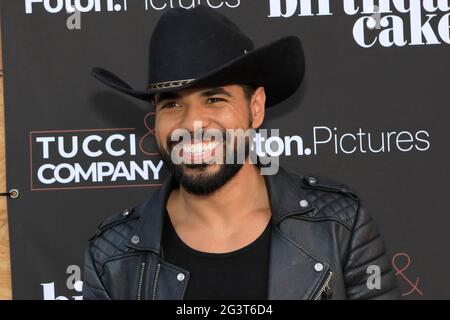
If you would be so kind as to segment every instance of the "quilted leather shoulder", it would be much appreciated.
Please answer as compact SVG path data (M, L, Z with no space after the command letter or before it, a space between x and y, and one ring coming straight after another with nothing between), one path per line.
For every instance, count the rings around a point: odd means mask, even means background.
M130 208L114 214L108 217L100 223L94 235L89 239L90 245L91 253L100 271L103 263L104 262L116 256L127 254L134 250L127 246L130 236L130 234L135 224L138 220L139 216L134 208Z
M349 229L352 229L358 212L360 199L357 193L346 185L328 178L313 174L306 174L308 175L300 176L296 175L296 179L315 208L308 216L312 219L319 220L334 220L340 222Z

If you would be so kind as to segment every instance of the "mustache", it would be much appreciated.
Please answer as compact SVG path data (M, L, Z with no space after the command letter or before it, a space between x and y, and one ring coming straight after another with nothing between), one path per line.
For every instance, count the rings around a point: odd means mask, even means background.
M169 161L174 165L181 165L194 168L207 167L212 163L221 164L233 164L242 163L249 157L251 146L250 137L244 129L212 129L208 129L203 135L201 130L192 132L182 129L174 129L167 138L165 147L158 144L159 150L164 160ZM190 163L190 160L183 159L184 155L183 149L187 148L187 153L191 152L191 145L195 145L195 152L202 150L207 153L213 147L215 151L213 157L204 163ZM202 143L200 150L198 145Z
M166 144L167 148L167 152L170 153L176 145L183 142L186 143L191 143L195 141L199 141L197 142L204 141L202 142L216 141L216 136L212 136L211 139L207 140L203 139L203 135L198 133L197 134L193 132L189 133L189 139L187 139L186 134L178 138L180 139L174 139L174 134L173 132L167 137ZM220 129L220 133L221 137L220 138L222 142L226 142L227 140L227 135L226 131ZM199 136L201 139L200 141L198 138ZM198 137L195 136L198 135Z

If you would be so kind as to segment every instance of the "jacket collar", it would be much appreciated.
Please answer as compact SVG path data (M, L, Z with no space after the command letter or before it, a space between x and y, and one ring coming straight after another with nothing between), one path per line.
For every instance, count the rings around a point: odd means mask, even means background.
M161 187L151 197L151 198L135 209L137 214L141 215L139 221L133 230L129 241L128 246L138 250L146 250L154 252L160 255L161 239L163 223L166 207L167 200L171 192L178 184L173 177L169 175L165 180ZM277 174L264 176L268 190L269 198L272 214L272 223L277 224L290 215L297 215L306 213L314 208L310 201L306 197L300 185L281 167Z
M290 215L302 215L314 209L313 205L306 197L300 185L300 180L294 180L292 175L281 168L276 175L265 177L272 213L272 221L275 226L272 230L268 282L268 299L312 299L327 278L331 275L329 262L321 261L294 241L295 235L289 235L290 232L297 232L291 228L283 228L281 222ZM131 234L129 246L138 250L151 251L161 256L161 239L163 223L166 207L166 203L171 190L177 186L177 182L169 176L158 191L154 193L152 197L136 209L141 217ZM159 280L160 286L164 285L173 288L169 292L180 283L169 279L175 279L175 274L165 282ZM168 272L174 267L166 269L163 263L160 267ZM165 300L171 297L160 297ZM184 274L188 274L187 269Z

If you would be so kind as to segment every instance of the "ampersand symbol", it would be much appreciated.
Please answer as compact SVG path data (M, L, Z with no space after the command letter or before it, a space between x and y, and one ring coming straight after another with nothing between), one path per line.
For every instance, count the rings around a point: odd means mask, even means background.
M144 125L147 130L147 133L143 135L139 142L139 147L142 153L143 153L149 156L158 156L160 155L159 151L156 152L148 151L144 148L152 144L156 143L155 136L155 129L151 126L149 122L150 122L152 116L156 115L156 113L154 112L150 112L145 115L144 120ZM148 139L148 143L144 146L144 142L147 138Z
M406 296L411 294L415 291L419 293L421 295L423 295L423 293L418 287L419 281L419 277L416 277L416 281L413 283L403 272L408 269L411 263L411 260L408 254L404 253L397 253L392 259L392 264L395 270L396 271L395 276L399 276L403 278L411 287L411 290L407 292L402 294L402 296ZM397 266L397 261L399 257L405 257L406 259L406 264L402 267Z

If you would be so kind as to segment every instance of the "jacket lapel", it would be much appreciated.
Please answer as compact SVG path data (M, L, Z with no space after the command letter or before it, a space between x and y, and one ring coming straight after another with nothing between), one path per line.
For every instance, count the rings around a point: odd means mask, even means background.
M166 262L162 261L156 265L156 271L155 278L153 284L151 299L158 300L181 300L183 299L188 282L189 278L189 272L185 270Z
M314 293L318 291L321 285L324 281L329 269L329 265L314 258L308 254L299 246L284 235L278 227L274 227L272 232L272 236L268 283L268 300L275 300L281 299L292 300L301 300L312 299ZM322 264L323 268L320 272L316 271L315 267L318 263Z
M268 283L268 299L312 299L315 293L319 290L327 275L330 268L328 262L320 261L311 254L307 252L287 234L282 231L282 221L292 215L301 215L314 210L314 206L306 197L300 185L284 170L280 168L279 172L272 176L264 176L269 195L272 214L272 233L270 255ZM164 212L168 196L176 183L170 175L160 189L146 202L137 209L141 217L140 221L131 233L138 241L134 241L132 236L128 245L136 250L149 251L157 254L160 265L159 275L154 279L153 284L157 288L155 299L182 299L189 277L190 272L164 262L160 244ZM179 273L184 273L185 277L183 281L176 280ZM322 265L318 269L317 265Z
M275 175L271 176L265 176L266 183L269 195L272 214L272 221L273 225L271 242L268 287L268 299L274 300L279 299L290 299L294 300L303 299L312 299L314 295L319 289L329 271L329 263L320 261L304 249L283 231L282 225L289 222L284 220L290 216L295 215L302 215L315 209L310 200L306 196L298 182L293 179L284 169L280 168L279 172Z

